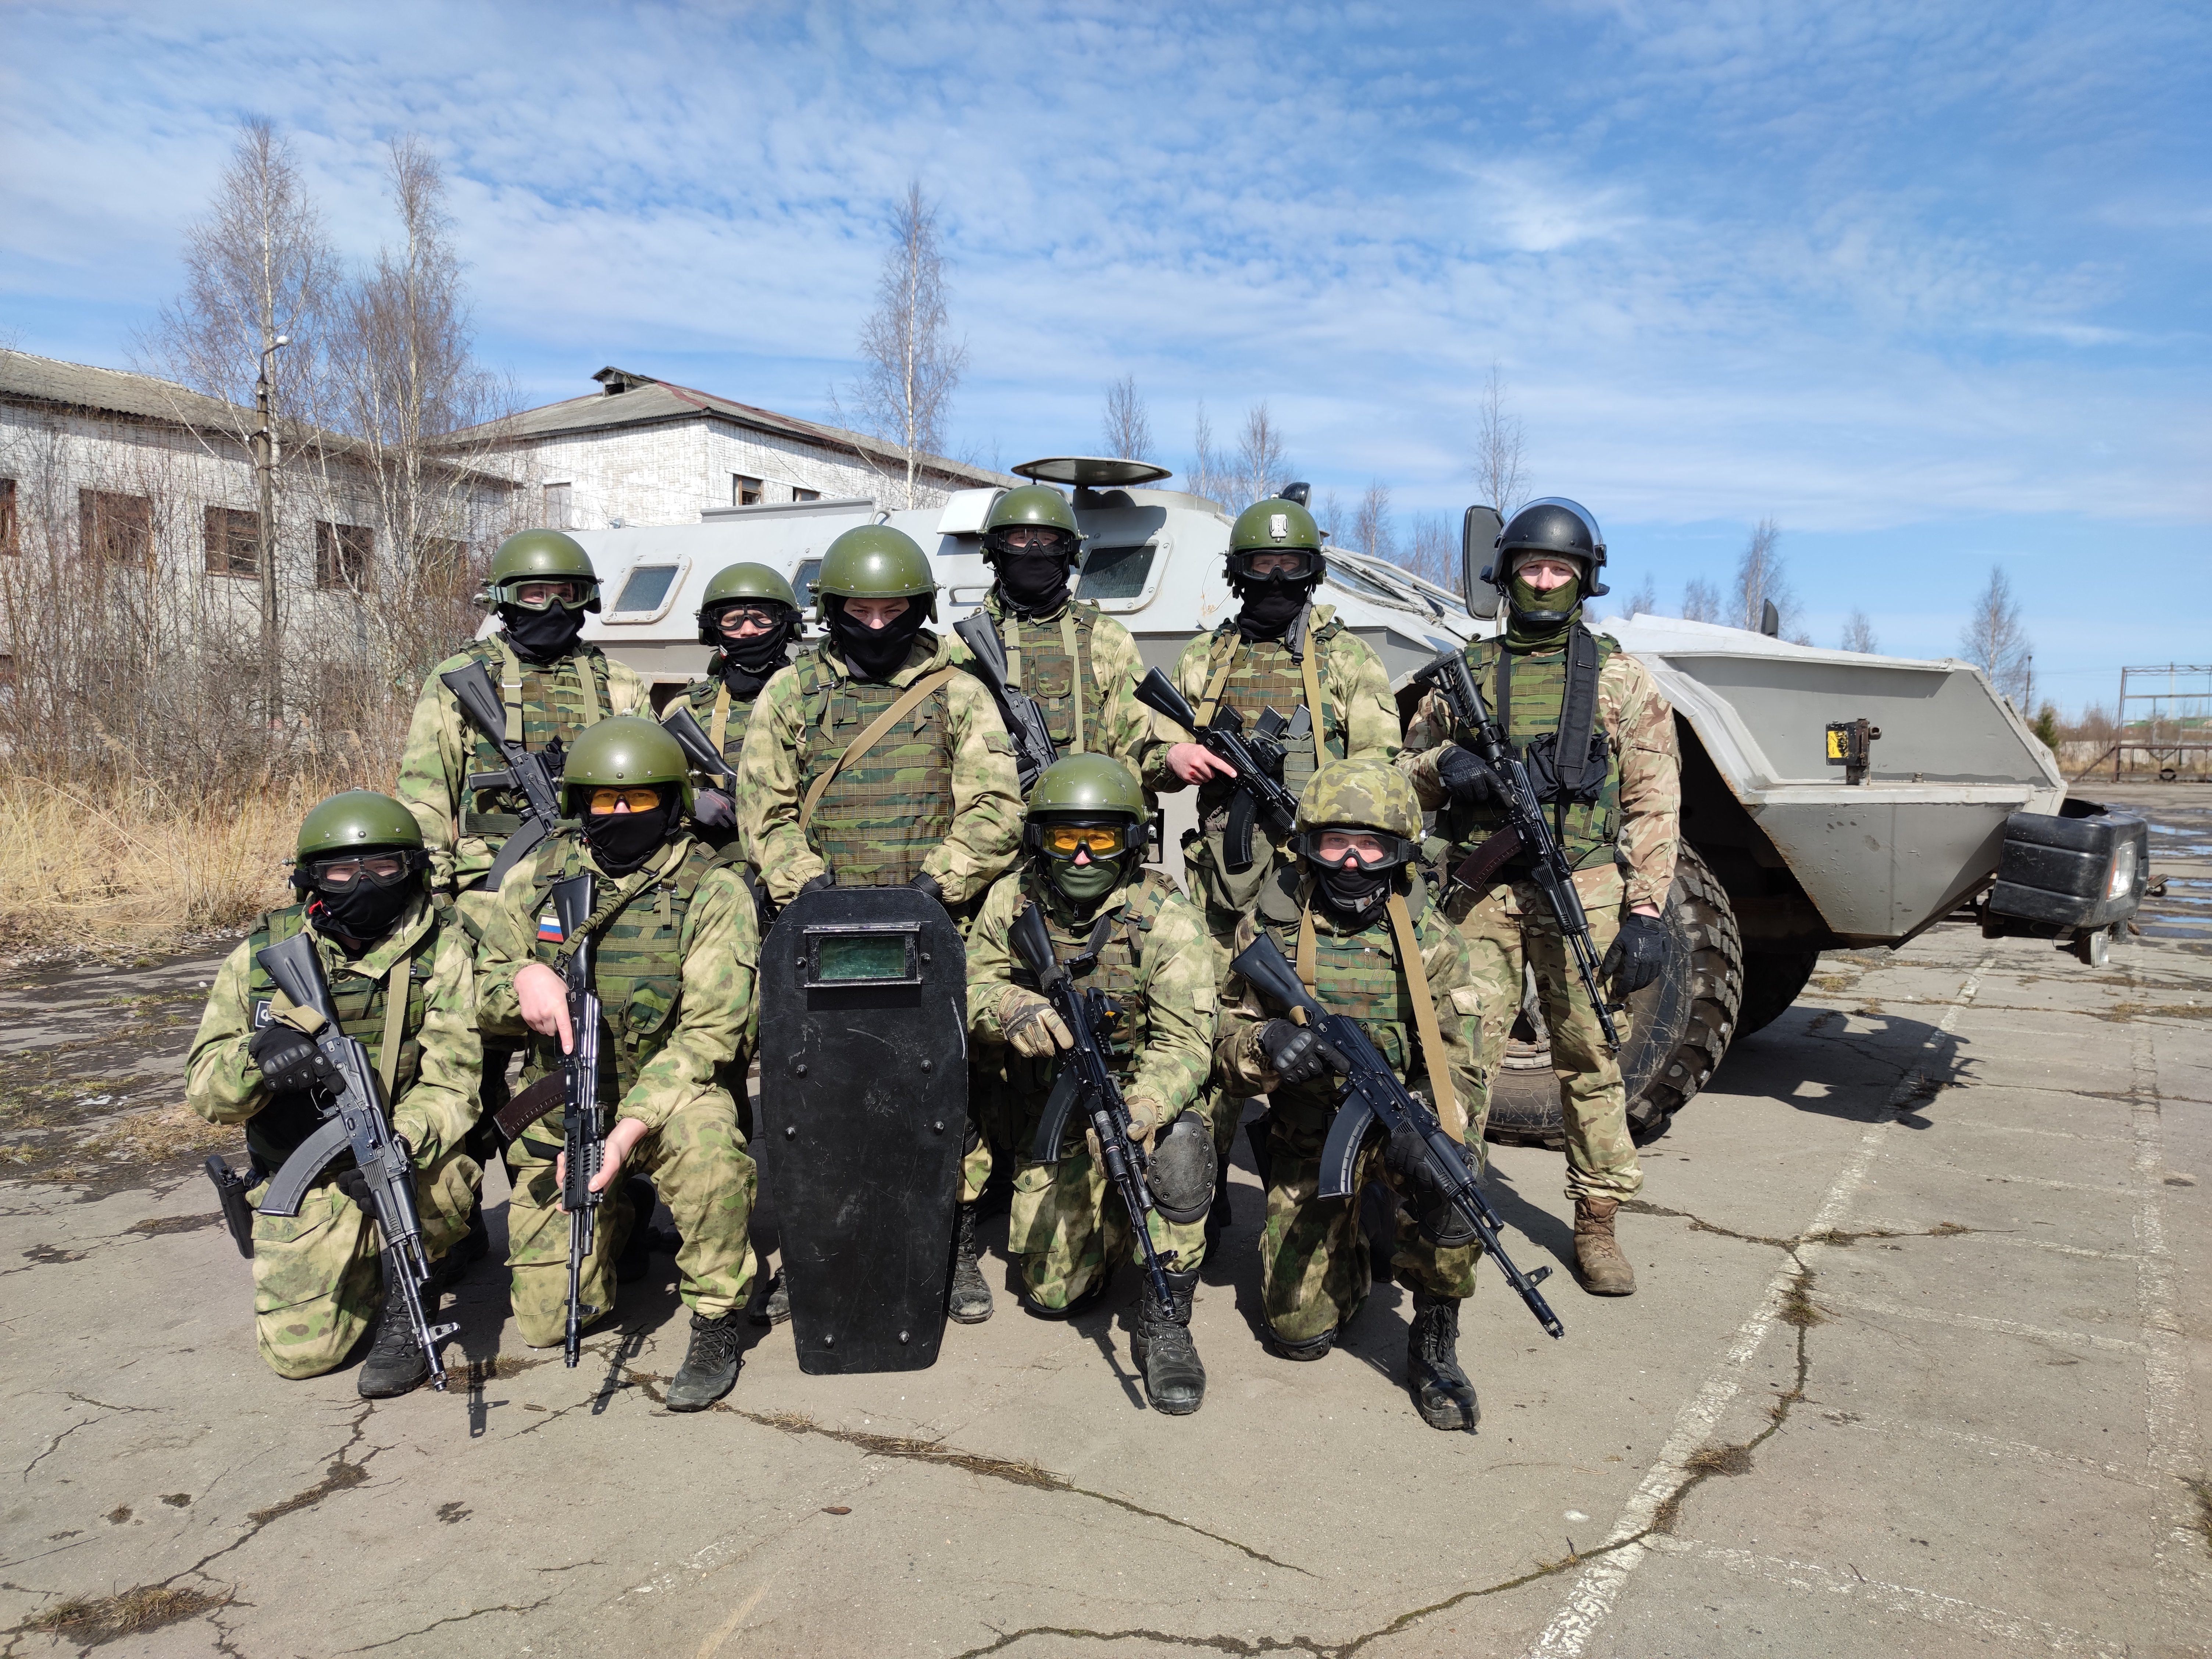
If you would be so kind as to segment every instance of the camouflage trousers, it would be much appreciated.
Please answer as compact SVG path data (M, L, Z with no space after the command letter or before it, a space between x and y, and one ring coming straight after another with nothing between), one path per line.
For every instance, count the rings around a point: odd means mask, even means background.
M1474 1291L1480 1243L1446 1248L1430 1243L1402 1206L1396 1206L1397 1183L1381 1168L1381 1139L1371 1139L1361 1159L1354 1195L1327 1200L1318 1197L1322 1152L1330 1120L1311 1111L1276 1107L1270 1116L1267 1218L1261 1240L1263 1310L1272 1333L1285 1342L1305 1341L1341 1327L1356 1314L1372 1287L1369 1249L1360 1225L1360 1194L1377 1182L1391 1194L1396 1220L1392 1271L1404 1284L1437 1296L1465 1300Z
M1021 1156L1017 1160L1007 1249L1018 1266L1024 1298L1043 1310L1062 1310L1097 1286L1113 1261L1140 1262L1143 1257L1121 1199L1111 1191L1101 1161L1089 1150L1087 1133L1070 1133L1058 1163L1042 1165ZM1172 1224L1154 1209L1148 1221L1152 1246L1164 1255L1174 1251L1173 1271L1192 1271L1201 1265L1206 1249L1204 1223ZM1021 1146L1028 1147L1036 1131L1043 1102L1037 1101L1024 1125Z
M1533 884L1516 883L1496 884L1477 900L1455 893L1448 912L1470 945L1480 1006L1480 1063L1484 1076L1496 1079L1510 1027L1522 1000L1525 964L1533 969L1552 1043L1551 1056L1560 1093L1568 1171L1567 1196L1627 1199L1641 1190L1642 1173L1627 1121L1627 1104L1622 1079L1554 917ZM1619 933L1624 884L1617 866L1609 864L1576 873L1575 884L1589 921L1595 950L1601 960Z
M371 1217L331 1182L309 1188L298 1216L288 1218L256 1213L253 1224L254 1255L252 1268L257 1344L264 1361L281 1376L300 1380L336 1370L375 1318L381 1299L380 1242ZM466 1153L457 1149L416 1174L416 1202L425 1255L434 1261L465 1236L482 1170ZM265 1182L247 1196L257 1206L266 1191Z
M716 1086L707 1089L640 1140L609 1189L596 1220L592 1249L585 1265L581 1296L594 1322L612 1310L616 1298L615 1261L635 1224L622 1187L629 1176L647 1176L672 1212L682 1240L677 1258L682 1302L694 1311L715 1318L747 1301L757 1266L748 1232L757 1186L757 1166L745 1149L731 1094ZM562 1149L560 1115L556 1112L526 1130L508 1153L514 1187L507 1210L512 1307L524 1340L534 1347L560 1343L565 1335L569 1218L561 1209L555 1162Z

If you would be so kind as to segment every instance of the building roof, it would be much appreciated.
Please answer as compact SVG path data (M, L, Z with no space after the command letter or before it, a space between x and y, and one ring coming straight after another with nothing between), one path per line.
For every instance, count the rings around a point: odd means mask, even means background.
M525 441L629 426L709 417L819 447L854 453L878 464L903 465L903 454L894 447L864 434L790 416L652 377L608 366L594 374L603 391L531 410L495 423L502 438ZM919 457L921 469L969 487L1014 486L1022 480L938 455Z
M0 349L0 399L30 401L90 412L242 429L258 424L252 410L193 392L180 384L143 374L69 362L9 349Z

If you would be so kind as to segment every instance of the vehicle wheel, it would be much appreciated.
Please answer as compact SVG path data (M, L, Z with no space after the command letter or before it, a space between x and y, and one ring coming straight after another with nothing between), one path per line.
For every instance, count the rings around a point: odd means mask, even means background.
M1662 1134L1673 1115L1707 1082L1734 1034L1744 988L1743 962L1736 923L1724 890L1693 848L1682 845L1665 913L1669 949L1660 978L1629 1000L1629 1027L1620 1058L1628 1097L1630 1128L1640 1144ZM1488 1139L1505 1143L1563 1146L1564 1133L1557 1079L1552 1069L1549 1042L1529 978L1524 981L1523 1006L1492 1085Z
M1735 1036L1741 1037L1764 1028L1792 1006L1809 979L1818 962L1818 951L1745 952L1743 958L1743 993Z

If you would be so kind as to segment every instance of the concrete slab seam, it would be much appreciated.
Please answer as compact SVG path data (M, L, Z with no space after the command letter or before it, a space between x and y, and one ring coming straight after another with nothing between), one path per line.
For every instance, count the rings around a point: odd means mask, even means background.
M1881 1434L1892 1434L1932 1440L1987 1452L1992 1457L2009 1457L2086 1472L2148 1490L2160 1489L2163 1484L2125 1466L2073 1455L2030 1443L2005 1440L1953 1430L1847 1412L1825 1413L1823 1419L1836 1426Z
M1684 1407L1650 1471L1625 1505L1608 1540L1621 1546L1583 1571L1558 1613L1527 1650L1523 1659L1578 1659L1613 1609L1647 1545L1626 1541L1647 1534L1663 1507L1691 1476L1688 1462L1707 1442L1717 1422L1740 1389L1745 1368L1764 1343L1807 1269L1801 1254L1793 1253L1776 1269L1761 1298L1698 1393ZM1931 1062L1977 994L1984 975L1996 959L1995 951L1985 953L1954 998L1830 1186L1805 1235L1838 1230L1901 1111L1921 1097ZM1808 1242L1804 1250L1824 1248Z
M2039 1327L1999 1317L1972 1315L1936 1308L1911 1308L1882 1299L1828 1290L1823 1291L1826 1305L1837 1310L2015 1336L2034 1340L2079 1345L2133 1354L2149 1352L2144 1342L2132 1339L2104 1336L2096 1334Z

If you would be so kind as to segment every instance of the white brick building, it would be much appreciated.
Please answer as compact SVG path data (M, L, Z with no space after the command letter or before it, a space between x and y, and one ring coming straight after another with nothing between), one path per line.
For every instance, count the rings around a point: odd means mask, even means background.
M597 372L601 392L532 410L499 424L498 447L517 460L517 476L534 477L542 493L542 523L574 530L693 523L709 508L819 499L874 497L886 506L904 506L904 465L901 452L866 435L788 416L612 367ZM954 489L1018 483L1021 480L932 455L921 466L917 489L931 501Z

